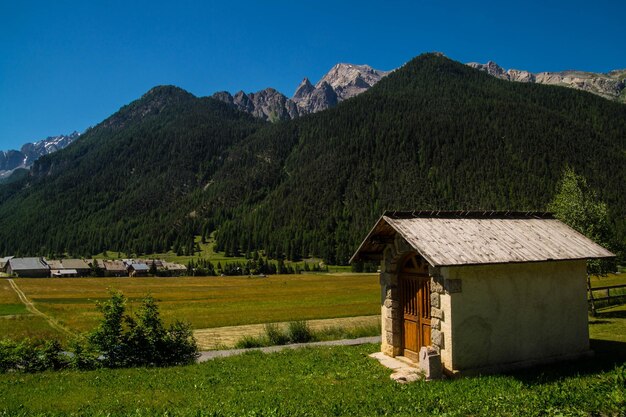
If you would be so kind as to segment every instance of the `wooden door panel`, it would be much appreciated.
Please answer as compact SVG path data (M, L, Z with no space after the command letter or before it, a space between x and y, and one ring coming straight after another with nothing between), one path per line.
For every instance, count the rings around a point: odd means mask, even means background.
M404 352L404 356L417 361L419 356L419 351L422 346L427 346L431 343L430 302L430 279L428 275L427 265L414 257L406 261L403 270L399 276L399 286L400 298L403 314L403 336L402 336Z
M404 329L405 351L407 350L411 351L413 353L417 354L419 350L418 337L418 325L416 322L404 319Z

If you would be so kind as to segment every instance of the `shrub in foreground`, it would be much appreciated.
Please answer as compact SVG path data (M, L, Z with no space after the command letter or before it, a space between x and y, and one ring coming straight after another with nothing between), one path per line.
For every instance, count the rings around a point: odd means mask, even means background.
M245 349L261 347L267 345L264 340L260 337L256 337L248 335L244 335L241 339L237 341L234 347L238 349Z
M289 343L305 343L309 342L348 339L380 335L380 324L354 327L327 327L317 330L312 330L306 321L296 321L288 324L286 334L277 323L265 325L265 334L257 337L248 335L243 336L235 345L235 348L251 348L278 345L283 345Z
M291 343L306 343L314 340L314 335L306 321L295 321L288 324L288 338Z
M269 345L283 345L288 343L289 339L288 337L279 326L278 324L274 323L269 323L265 325L265 332Z
M98 306L103 315L103 319L99 326L88 336L89 343L93 349L102 355L102 364L107 367L158 366L167 366L194 363L198 355L198 349L189 324L179 321L174 322L166 329L162 322L157 304L152 297L148 296L142 300L142 304L135 317L125 314L126 299L121 293L112 293L111 298Z
M110 299L98 305L98 309L103 315L101 322L94 330L86 335L81 335L69 343L69 352L63 352L60 344L57 340L45 341L32 341L28 339L17 342L6 339L0 341L0 373L12 371L35 372L47 370L56 370L68 367L81 370L93 369L101 367L111 368L145 366L168 366L194 363L198 356L198 349L190 325L184 322L176 321L167 328L163 325L157 304L152 297L147 297L142 300L142 304L135 316L126 314L126 299L121 293L113 292Z
M47 370L58 370L67 367L69 361L68 356L62 350L60 343L55 340L44 341L40 340L35 341L28 339L17 342L8 339L4 339L0 341L0 372L16 371L31 372L37 372Z

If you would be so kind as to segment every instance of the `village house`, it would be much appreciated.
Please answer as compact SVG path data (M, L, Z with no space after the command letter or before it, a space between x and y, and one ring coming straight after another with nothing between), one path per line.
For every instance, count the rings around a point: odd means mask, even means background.
M138 259L134 261L138 263L143 263L151 267L153 263L157 269L162 268L163 266L163 261L158 259Z
M369 260L381 261L380 281L381 289L382 352L390 357L402 356L415 362L424 361L443 369L445 374L469 374L495 372L559 360L574 359L590 354L586 284L586 259L614 257L612 253L545 213L483 212L386 212L374 226L350 261Z
M78 276L89 276L91 272L91 268L89 264L85 261L81 259L63 259L61 262L64 269L71 270L75 270Z
M50 272L50 277L58 278L79 277L78 273L79 272L74 269L60 268L62 269L52 269L51 267Z
M70 277L89 276L91 271L89 264L85 261L81 259L46 260L48 259L43 259L48 265L50 269L50 277Z
M183 276L187 274L187 267L184 265L164 261L161 268L168 271L173 276Z
M119 277L128 276L127 268L123 261L115 260L98 260L98 266L104 270L104 275L108 277Z
M104 269L104 276L109 277L128 277L128 271L124 262L120 261L97 259L92 262L97 262L99 268Z
M144 263L130 263L127 268L128 274L131 277L143 277L148 276L149 272L149 266Z
M6 271L6 267L8 263L9 260L13 258L13 256L6 256L8 257L4 257L0 258L0 272L4 272Z
M34 278L43 277L48 277L50 273L50 268L42 258L36 257L31 257L27 258L13 258L8 261L6 267L6 273L9 275L14 275L20 277L30 277Z

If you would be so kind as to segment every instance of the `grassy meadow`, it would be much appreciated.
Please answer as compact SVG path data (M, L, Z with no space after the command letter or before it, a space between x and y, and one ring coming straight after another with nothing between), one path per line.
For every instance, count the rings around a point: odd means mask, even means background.
M23 338L23 337L38 338L48 338L61 337L62 334L50 326L46 320L29 312L19 298L6 279L0 279L0 335L4 337Z
M95 308L95 302L107 299L110 290L120 290L129 300L128 310L138 307L140 298L151 294L158 302L165 323L178 319L189 321L195 329L274 322L372 315L379 314L379 287L377 274L302 274L298 275L275 275L263 278L257 277L123 278L78 278L32 279L20 278L13 280L41 312L56 319L61 325L77 332L92 329L101 315ZM59 334L40 318L33 330L28 327L32 316L25 314L21 320L0 317L3 335L15 338L26 336L52 335L64 340L65 335ZM0 280L0 304L6 309L19 309L19 300L6 280ZM22 321L24 326L15 324Z
M390 371L368 356L379 349L378 345L312 348L269 354L256 352L185 367L102 370L83 372L69 370L31 374L17 373L0 374L0 416L110 415L253 416L423 416L431 415L580 416L593 415L626 416L626 305L603 310L590 321L591 348L595 351L595 357L573 362L544 366L507 374L401 385L389 379ZM236 277L208 278L178 278L15 280L37 307L75 329L89 326L94 300L106 298L107 288L118 288L134 299L144 296L147 288L159 299L165 316L187 318L205 327L251 321L266 322L270 317L290 315L308 319L312 315L361 315L365 304L378 314L378 284L376 275L295 275L253 279ZM18 304L2 279L0 300L5 306ZM219 314L220 309L226 309L226 316Z
M432 416L498 415L511 416L577 416L594 415L623 416L626 409L626 366L615 366L626 362L626 343L592 340L592 348L596 349L596 358L577 362L547 366L510 374L399 385L388 378L391 372L367 355L379 350L377 345L289 350L272 354L252 353L184 367L140 369L101 370L86 372L68 371L33 374L0 374L0 414L10 416L33 415L121 415L240 416Z

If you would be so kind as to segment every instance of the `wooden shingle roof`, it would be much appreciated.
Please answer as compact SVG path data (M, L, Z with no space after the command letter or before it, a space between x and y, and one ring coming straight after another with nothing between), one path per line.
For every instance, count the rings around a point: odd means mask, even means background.
M561 260L566 260L614 257L612 253L561 222L548 213L526 212L420 212L387 212L382 216L352 257L351 262L363 259L380 259L385 246L392 241L396 234L400 234L407 242L433 266L444 266Z

